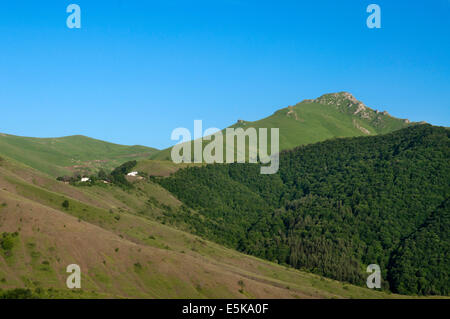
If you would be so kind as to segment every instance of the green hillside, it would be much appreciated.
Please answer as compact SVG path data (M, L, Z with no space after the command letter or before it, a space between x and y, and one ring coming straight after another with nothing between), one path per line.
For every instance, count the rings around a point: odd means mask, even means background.
M0 156L8 157L22 163L55 177L63 175L72 175L76 173L86 174L97 171L100 168L112 169L123 163L132 159L144 159L158 151L156 149L140 146L127 146L110 143L78 135L59 138L39 138L23 137L4 134L0 134Z
M191 234L168 224L172 214L190 213L196 214L163 188L149 179L134 180L132 188L126 190L113 184L99 184L77 187L62 183L25 165L3 158L0 162L0 298L36 297L43 298L397 298L401 296L343 283L243 254ZM82 270L82 288L73 290L66 289L66 266L75 262Z
M306 101L278 111L268 118L254 122L239 121L234 127L280 127L281 149L280 168L277 174L262 175L258 164L178 164L165 160L171 149L160 152L148 147L117 145L81 136L43 139L0 134L0 298L28 297L59 298L397 298L407 295L448 295L448 199L450 194L449 129L426 125L415 125L368 108L347 93L341 92ZM65 267L74 262L82 267L83 289L72 291L67 289ZM378 263L382 270L382 292L365 288L366 265ZM68 184L55 180L56 175L92 174L90 182ZM139 171L139 176L125 176L131 170ZM101 167L108 170L94 177Z
M280 150L290 149L300 145L304 145L318 142L333 138L360 136L369 136L391 132L411 125L408 120L400 119L391 116L385 111L381 112L373 110L354 98L349 92L326 94L314 100L305 100L293 106L287 107L277 111L269 117L254 122L240 121L230 127L235 128L240 127L244 129L251 127L257 128L280 128ZM171 147L153 155L151 159L170 160Z
M428 125L417 125L384 135L336 139L300 147L281 153L279 173L271 175L261 175L257 164L219 164L181 169L170 177L159 179L159 183L199 214L180 213L171 215L173 222L189 224L195 233L246 253L320 274L335 279L361 285L365 284L365 267L373 263L381 265L385 288L409 294L448 294L448 252L449 242L447 222L448 205L442 204L450 197L450 130Z

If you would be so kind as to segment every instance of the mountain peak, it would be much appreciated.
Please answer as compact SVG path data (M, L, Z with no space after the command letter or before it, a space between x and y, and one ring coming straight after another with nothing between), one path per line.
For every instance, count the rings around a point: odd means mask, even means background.
M351 93L347 92L339 92L337 93L331 93L325 94L313 100L313 102L322 104L331 105L335 105L339 107L341 106L345 106L349 107L356 106L355 115L367 108L367 107L364 103L356 99Z
M395 119L386 111L379 111L371 108L367 106L362 102L355 98L352 94L348 92L342 91L343 92L329 93L325 94L315 99L309 99L302 101L308 103L315 103L329 106L337 109L344 113L356 116L362 119L370 121L373 125L377 127L384 126L382 122L388 119ZM410 124L410 121L406 119L399 119L406 125Z
M313 100L309 100L309 102L318 103L324 105L328 105L336 107L344 112L353 114L365 119L371 119L374 111L368 107L362 102L355 98L351 93L343 91L344 92L331 93L325 94Z

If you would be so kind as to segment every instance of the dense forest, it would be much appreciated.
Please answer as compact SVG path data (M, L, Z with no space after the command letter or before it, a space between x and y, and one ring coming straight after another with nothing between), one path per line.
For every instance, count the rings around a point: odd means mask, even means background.
M170 177L157 179L159 183L173 193L187 205L175 213L167 213L168 220L173 223L182 223L190 227L193 232L252 255L314 272L335 279L363 285L367 276L365 269L369 263L381 266L384 289L407 294L449 294L449 213L448 200L450 193L450 130L429 125L416 125L386 135L336 139L297 148L280 154L280 168L278 174L261 176L259 164L219 164L181 169Z
M405 294L412 293L417 293L425 295L434 294L448 295L450 290L450 223L450 203L447 199L427 220L418 230L404 240L393 255L391 262L390 280L393 282L397 292Z

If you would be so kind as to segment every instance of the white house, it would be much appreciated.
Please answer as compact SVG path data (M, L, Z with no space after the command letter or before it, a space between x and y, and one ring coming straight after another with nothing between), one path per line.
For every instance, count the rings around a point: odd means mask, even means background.
M91 180L87 177L82 177L81 180L81 182L87 182Z
M138 175L138 172L136 171L135 171L128 173L127 176L133 176L134 177Z

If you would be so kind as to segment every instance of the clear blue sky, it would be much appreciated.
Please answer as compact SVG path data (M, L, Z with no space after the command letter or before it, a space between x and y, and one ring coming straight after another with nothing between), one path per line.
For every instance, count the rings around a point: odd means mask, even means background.
M192 129L194 119L202 119L205 127L226 127L238 119L255 120L268 116L278 109L328 92L349 91L372 108L386 110L394 116L446 126L450 125L450 0L412 1L373 0L367 1L264 1L260 0L154 1L125 0L121 1L42 0L38 1L2 1L0 8L0 132L27 136L50 137L80 134L122 144L139 144L161 148L171 145L170 135L173 129L180 126ZM66 8L71 2L80 5L82 12L82 29L68 29L66 25ZM382 29L368 29L366 25L366 6L375 2L381 6Z

